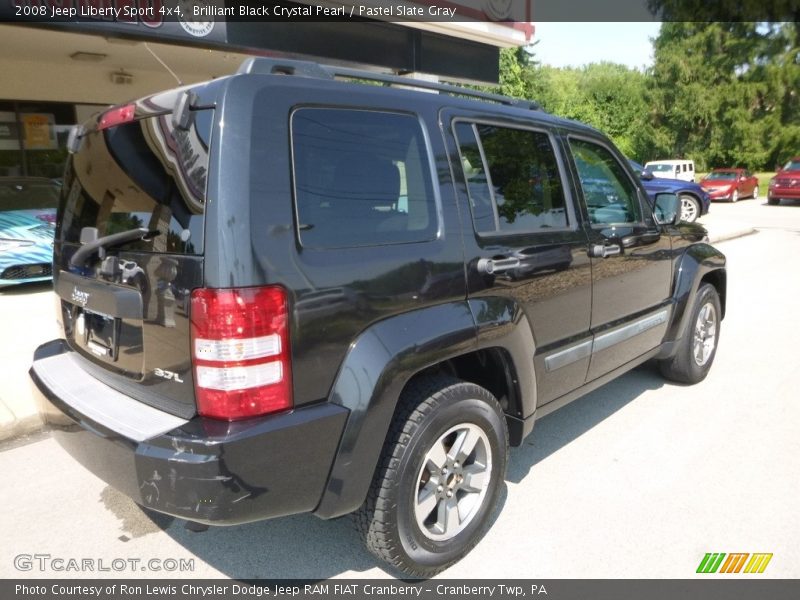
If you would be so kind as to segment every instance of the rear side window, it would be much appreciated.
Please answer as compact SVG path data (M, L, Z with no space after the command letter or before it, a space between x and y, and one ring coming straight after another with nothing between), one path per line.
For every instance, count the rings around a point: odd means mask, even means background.
M479 233L523 233L566 228L568 224L565 195L556 157L549 136L543 132L517 129L487 124L456 122L455 131L461 155L461 161L469 194L475 230Z
M417 118L407 114L349 109L301 108L294 111L291 124L295 194L300 242L303 246L325 248L365 246L426 241L435 238L438 226L429 157L421 124Z
M125 246L126 250L161 253L202 254L210 135L213 110L195 111L191 127L187 130L175 129L169 114L147 118L92 133L84 138L80 150L68 163L65 174L63 194L67 196L61 221L61 240L77 244L83 227L96 227L100 237L141 227L160 232L151 239L132 242Z

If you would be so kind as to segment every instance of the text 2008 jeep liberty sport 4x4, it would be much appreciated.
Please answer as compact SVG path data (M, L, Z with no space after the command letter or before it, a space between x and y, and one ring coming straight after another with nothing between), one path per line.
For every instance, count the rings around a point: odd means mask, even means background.
M661 195L653 206L626 161L604 135L586 126L550 116L526 102L446 86L301 62L249 58L235 75L112 108L72 135L58 217L53 273L63 337L37 348L30 374L48 407L60 443L88 468L147 508L206 524L234 524L303 512L329 519L351 512L371 552L410 575L431 576L465 555L485 533L503 483L509 445L519 445L540 417L649 359L658 359L667 378L689 383L703 380L713 360L726 301L725 257L704 241L705 231L697 225L676 225L676 196ZM365 85L340 79L371 79L404 87Z

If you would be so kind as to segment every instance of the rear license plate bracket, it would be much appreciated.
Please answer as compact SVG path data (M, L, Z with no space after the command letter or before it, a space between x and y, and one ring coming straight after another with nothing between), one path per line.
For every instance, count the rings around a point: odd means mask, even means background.
M85 331L84 338L85 343L88 350L97 356L115 361L118 355L119 340L120 320L109 315L94 312L84 309L79 318L83 318Z

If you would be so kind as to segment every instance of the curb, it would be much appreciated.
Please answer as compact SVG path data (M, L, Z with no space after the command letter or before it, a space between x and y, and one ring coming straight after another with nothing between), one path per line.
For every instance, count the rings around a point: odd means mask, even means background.
M739 229L731 230L717 234L713 234L709 231L709 240L712 244L742 237L757 233L756 229L752 227L746 227Z

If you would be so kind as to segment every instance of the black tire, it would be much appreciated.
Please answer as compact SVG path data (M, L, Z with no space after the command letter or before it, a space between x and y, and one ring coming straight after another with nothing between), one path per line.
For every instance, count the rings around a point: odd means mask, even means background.
M768 205L772 205L772 206L781 204L780 203L780 199L778 198L768 197Z
M721 316L721 305L718 293L712 284L703 284L699 289L691 310L686 330L674 356L659 363L662 375L668 379L678 382L692 384L702 381L708 373L715 357L719 339ZM705 311L709 306L714 323L713 344L710 348L706 348L710 326L706 324L699 328L701 311ZM700 361L696 356L701 353ZM698 343L703 347L698 349Z
M356 527L370 552L406 574L415 577L430 577L458 561L476 545L488 529L504 480L508 454L508 432L502 409L494 396L482 387L447 376L438 376L411 382L404 392L390 430L365 503L354 515ZM463 463L447 462L450 472L443 476L437 471L435 477L426 465L436 464L428 458L436 446L445 450L451 437L460 435L460 427L464 427L465 436L483 434ZM428 516L441 515L440 508L456 502L461 510L463 498L470 498L471 505L464 520L450 521L453 525L452 536L434 540L436 524L418 523L417 511L424 514L428 503L420 500L424 497L435 504ZM489 464L488 477L481 493L471 491L471 478L467 470L482 467L478 458ZM455 446L455 441L444 456L449 460ZM444 530L448 529L448 520L444 518ZM444 436L453 429L458 429L450 436Z

